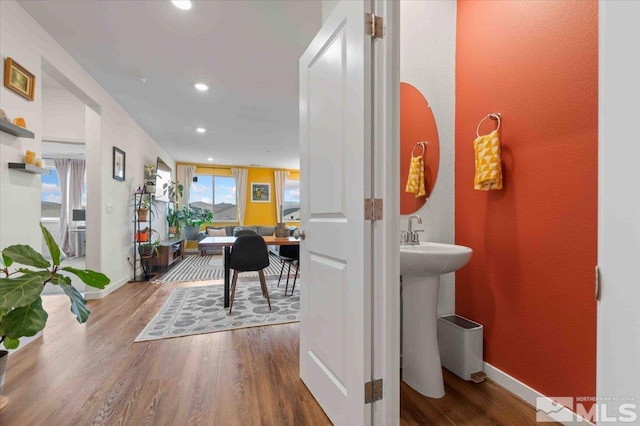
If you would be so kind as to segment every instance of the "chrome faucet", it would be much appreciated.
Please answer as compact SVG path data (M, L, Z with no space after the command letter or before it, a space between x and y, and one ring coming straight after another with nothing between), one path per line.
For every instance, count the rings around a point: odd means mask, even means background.
M419 245L419 232L424 232L424 230L413 230L412 225L412 220L416 219L418 224L422 224L422 218L418 215L413 215L408 218L408 226L407 231L401 231L401 245Z

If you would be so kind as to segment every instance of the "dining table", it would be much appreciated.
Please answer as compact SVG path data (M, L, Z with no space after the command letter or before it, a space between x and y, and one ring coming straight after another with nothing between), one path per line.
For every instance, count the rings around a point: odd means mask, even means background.
M229 264L232 246L238 237L228 236L210 236L204 238L198 242L198 249L202 254L209 250L218 249L222 248L224 251L224 306L225 308L229 307L230 289L230 269ZM300 240L294 237L286 237L262 236L267 246L274 245L299 245Z

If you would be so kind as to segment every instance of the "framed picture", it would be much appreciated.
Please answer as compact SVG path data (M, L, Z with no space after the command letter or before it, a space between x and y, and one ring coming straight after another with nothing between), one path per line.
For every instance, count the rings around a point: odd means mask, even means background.
M5 58L4 79L4 86L18 94L32 101L34 100L35 88L35 76L9 57Z
M126 157L125 152L114 146L113 149L113 179L120 181L125 181L125 164Z
M251 183L251 202L256 202L269 203L271 200L271 183Z

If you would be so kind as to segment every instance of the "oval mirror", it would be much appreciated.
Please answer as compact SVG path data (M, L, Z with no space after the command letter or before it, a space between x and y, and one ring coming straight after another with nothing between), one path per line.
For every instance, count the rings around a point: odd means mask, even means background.
M404 215L413 214L425 204L433 189L437 176L439 164L439 139L435 119L427 101L420 91L410 84L402 82L400 86L400 165L401 169L400 184L401 195L400 200L400 212ZM412 152L416 157L422 153L422 148L418 143L425 140L427 144L423 155L424 167L424 173L426 196L418 197L413 193L405 192Z

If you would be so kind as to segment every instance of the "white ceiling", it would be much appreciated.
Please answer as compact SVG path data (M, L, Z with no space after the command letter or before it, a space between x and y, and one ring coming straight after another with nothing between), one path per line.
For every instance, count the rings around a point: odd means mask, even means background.
M298 127L298 59L321 25L321 1L195 1L192 10L180 11L168 1L131 1L23 0L19 3L56 39L176 161L207 163L206 157L213 157L215 164L243 165L258 164L264 167L299 168ZM192 87L195 82L205 82L211 89L207 92L199 92ZM136 74L148 79L144 84L135 79ZM202 135L195 132L197 126L208 130Z

